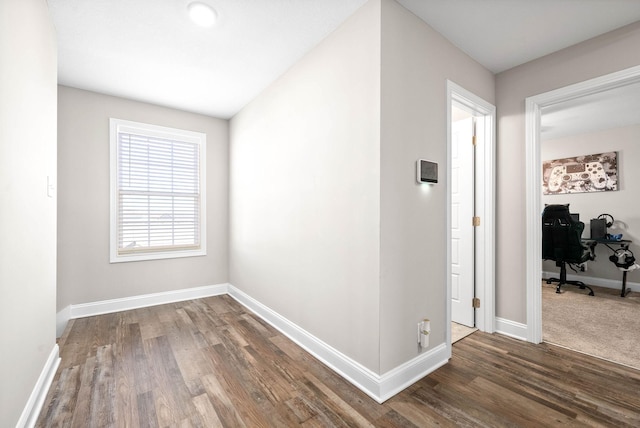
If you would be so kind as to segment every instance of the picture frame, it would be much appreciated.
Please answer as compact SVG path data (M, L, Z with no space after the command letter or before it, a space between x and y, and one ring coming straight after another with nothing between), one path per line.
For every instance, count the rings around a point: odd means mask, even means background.
M618 152L607 152L603 153L593 154L543 161L542 172L543 181L542 186L544 195L568 194L613 191L618 191Z

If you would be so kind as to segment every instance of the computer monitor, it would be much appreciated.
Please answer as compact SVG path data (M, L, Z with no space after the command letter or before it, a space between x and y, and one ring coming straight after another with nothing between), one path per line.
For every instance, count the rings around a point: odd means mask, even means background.
M579 213L570 213L570 215L573 221L575 222L579 222L580 220L580 218Z

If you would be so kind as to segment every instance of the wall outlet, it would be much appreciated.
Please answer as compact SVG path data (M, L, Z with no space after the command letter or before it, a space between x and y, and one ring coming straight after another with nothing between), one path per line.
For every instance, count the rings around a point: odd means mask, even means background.
M430 319L425 318L420 322L418 324L418 341L419 345L423 350L429 346L429 336L431 331L430 324Z

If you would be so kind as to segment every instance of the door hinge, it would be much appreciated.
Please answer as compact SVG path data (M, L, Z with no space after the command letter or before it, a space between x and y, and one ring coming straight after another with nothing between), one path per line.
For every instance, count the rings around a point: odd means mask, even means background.
M472 145L475 146L476 146L477 142L476 137L474 134L472 137Z
M472 300L472 307L476 309L480 308L480 299L476 297L475 296Z
M472 222L473 226L476 227L480 226L480 217L476 216L474 216Z

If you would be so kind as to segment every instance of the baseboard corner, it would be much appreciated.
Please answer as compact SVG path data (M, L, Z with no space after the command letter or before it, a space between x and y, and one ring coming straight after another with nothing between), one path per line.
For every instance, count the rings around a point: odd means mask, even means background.
M447 363L450 353L445 343L441 344L382 375L377 374L309 333L300 327L229 283L228 294L237 301L290 339L343 378L366 394L378 403L382 403L438 368Z
M379 384L379 396L377 400L380 404L384 402L421 379L443 366L449 361L450 353L445 342L434 348L395 368L381 376Z
M64 332L67 325L71 318L71 304L56 313L56 337L60 338Z

